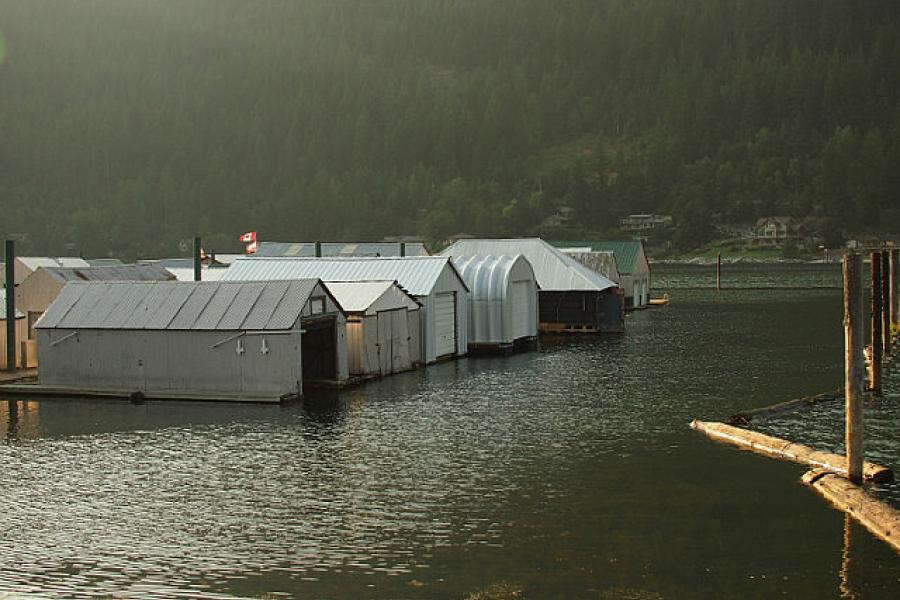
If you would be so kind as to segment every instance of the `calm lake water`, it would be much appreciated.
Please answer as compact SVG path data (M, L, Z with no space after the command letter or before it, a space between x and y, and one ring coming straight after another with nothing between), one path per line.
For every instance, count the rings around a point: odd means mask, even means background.
M32 591L44 597L193 598L252 597L462 599L494 585L523 590L525 598L900 598L900 557L857 525L845 529L845 517L800 483L803 468L716 444L687 428L691 418L718 420L738 411L837 388L841 381L841 304L837 289L709 291L711 268L658 267L654 273L673 301L668 307L631 313L622 337L544 339L541 351L511 357L458 360L285 407L72 401L0 402L0 566L0 590ZM900 470L900 381L890 373L887 396L873 407L871 441L879 460ZM841 447L840 407L821 408L762 426L831 448ZM838 285L838 267L753 267L742 283L756 287Z

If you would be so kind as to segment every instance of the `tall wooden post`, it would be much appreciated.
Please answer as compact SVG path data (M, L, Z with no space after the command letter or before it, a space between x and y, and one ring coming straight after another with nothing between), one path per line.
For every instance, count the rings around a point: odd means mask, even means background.
M201 237L194 237L193 259L194 281L201 281Z
M861 255L849 254L844 257L843 264L844 291L845 387L845 436L848 476L851 481L858 484L862 482L863 472L863 404L865 369L863 352L864 342L864 323L862 281L862 264Z
M870 317L871 325L871 355L870 388L876 394L881 395L881 374L883 350L882 333L882 312L883 308L881 279L882 275L881 262L881 252L876 251L870 253L871 263L871 313Z
M5 283L6 305L5 309L6 313L6 369L13 372L16 368L16 330L15 287L15 257L14 242L11 240L6 240L5 245Z
M881 280L882 288L882 339L884 356L891 353L891 327L890 304L891 300L890 285L890 253L883 250L881 262L882 276Z
M716 289L721 291L721 253L717 253L716 274Z
M891 323L894 325L898 324L898 312L900 312L900 306L898 306L898 293L900 293L900 281L898 281L900 262L900 250L893 248L890 252L890 265L889 269L890 277L890 305L889 310Z

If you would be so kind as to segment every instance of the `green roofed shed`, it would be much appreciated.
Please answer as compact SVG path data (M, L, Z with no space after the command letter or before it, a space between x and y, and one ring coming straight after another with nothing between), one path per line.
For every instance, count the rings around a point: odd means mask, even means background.
M651 281L650 266L641 240L561 240L550 243L579 260L588 253L611 252L615 255L617 269L622 277L620 282L626 297L627 304L631 307L640 307L646 305L650 295Z

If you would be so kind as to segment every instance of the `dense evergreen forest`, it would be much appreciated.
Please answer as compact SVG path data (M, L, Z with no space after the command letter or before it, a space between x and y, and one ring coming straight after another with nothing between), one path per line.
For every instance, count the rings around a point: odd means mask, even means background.
M89 255L178 255L178 241L198 234L221 251L237 249L237 234L253 228L266 240L374 240L390 234L421 235L435 241L458 232L490 236L540 233L541 222L564 205L572 208L571 235L609 231L623 214L646 211L669 213L677 219L676 243L686 248L711 236L710 223L748 223L763 215L814 216L841 233L900 229L900 2L870 0L299 0L0 0L0 233L28 233L22 252L62 252L67 248Z

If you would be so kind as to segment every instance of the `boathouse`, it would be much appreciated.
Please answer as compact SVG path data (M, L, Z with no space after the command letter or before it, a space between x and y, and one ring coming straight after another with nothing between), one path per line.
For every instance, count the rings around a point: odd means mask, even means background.
M32 257L16 256L14 262L14 282L15 286L20 285L25 279L29 275L40 267L90 267L89 263L83 259L78 257ZM0 263L0 281L5 280L5 264Z
M412 369L419 362L421 349L419 303L394 281L371 281L367 282L325 282L326 286L342 308L347 318L347 339L349 372L351 376L367 377L387 375Z
M624 291L627 308L639 308L648 305L651 291L651 270L642 240L619 240L617 241L557 241L553 244L583 263L592 268L596 268L597 260L592 254L600 252L613 252L616 260L616 264L620 277L620 285Z
M477 351L506 350L534 348L538 333L538 288L534 272L529 262L521 255L515 256L463 256L453 257L453 262L469 288L468 340L470 352Z
M74 282L67 285L37 323L40 387L58 388L65 393L82 391L89 396L92 392L143 393L148 397L267 401L302 395L306 383L342 383L348 380L345 319L336 301L318 279L278 282Z
M441 252L441 255L457 257L474 256L523 255L533 268L539 289L539 331L550 333L616 333L624 331L624 301L621 291L614 282L588 268L540 238L510 239L471 239L459 240Z
M292 258L262 257L242 258L235 261L224 274L223 281L286 280L315 277L327 281L348 282L394 280L420 303L421 356L426 365L441 359L464 355L467 351L467 339L468 289L448 257L420 257L346 258L342 257L320 258Z

